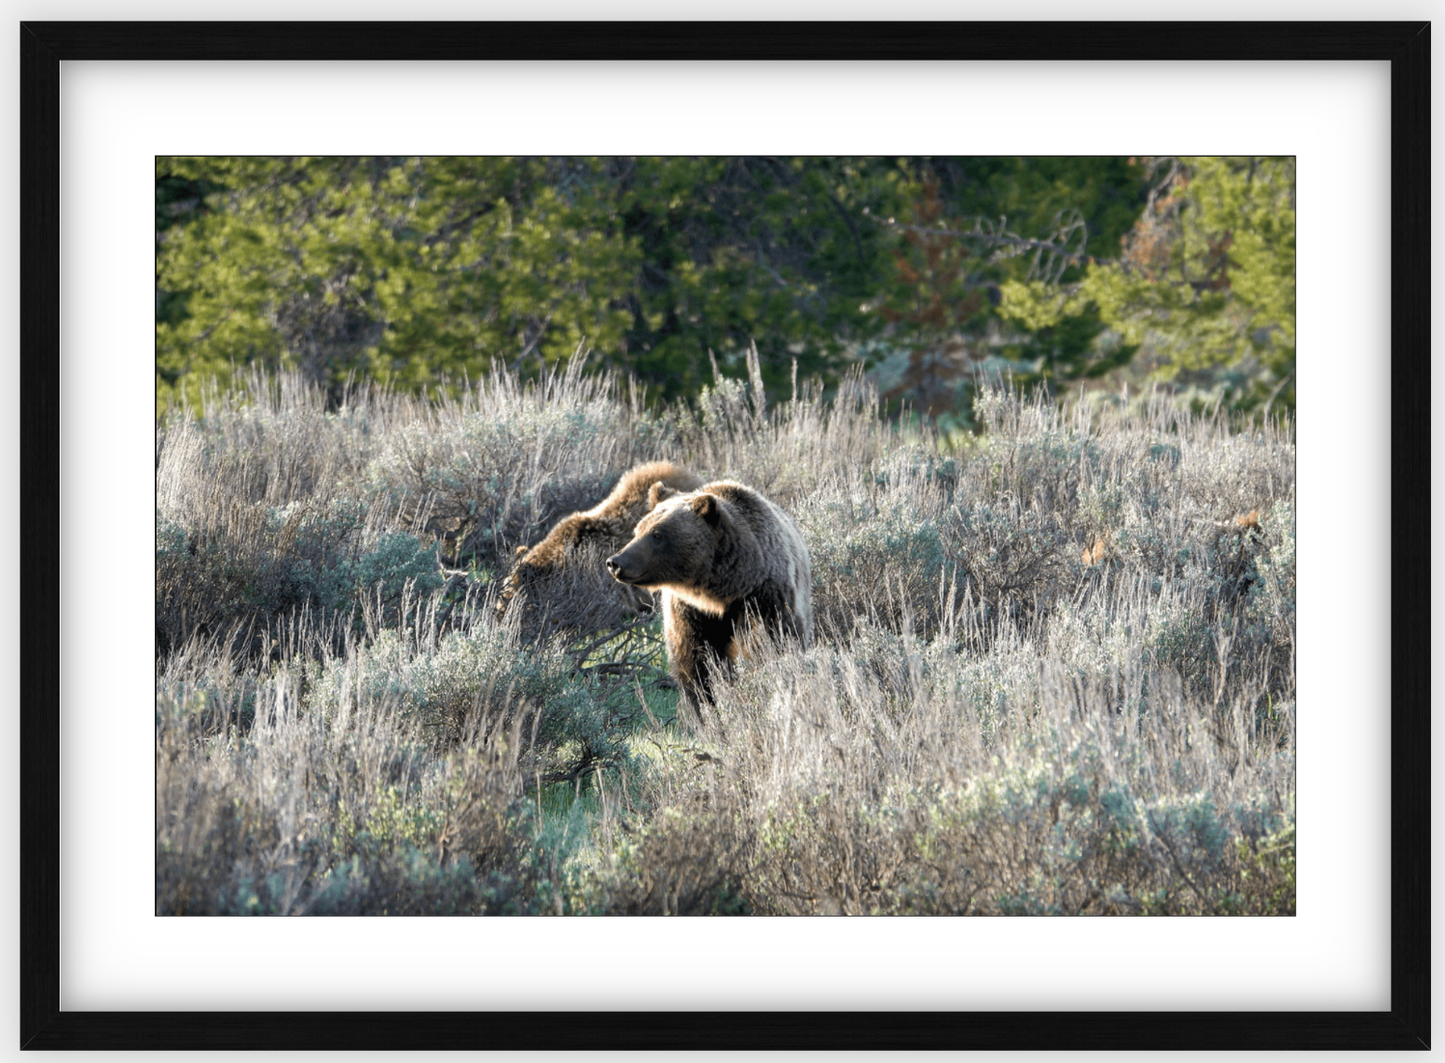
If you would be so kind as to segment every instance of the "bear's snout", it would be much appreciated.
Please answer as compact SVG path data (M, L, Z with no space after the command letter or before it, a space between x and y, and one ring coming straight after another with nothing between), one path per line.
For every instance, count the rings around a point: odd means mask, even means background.
M607 559L606 568L613 578L624 584L635 585L645 577L649 570L651 554L646 548L646 543L635 542Z

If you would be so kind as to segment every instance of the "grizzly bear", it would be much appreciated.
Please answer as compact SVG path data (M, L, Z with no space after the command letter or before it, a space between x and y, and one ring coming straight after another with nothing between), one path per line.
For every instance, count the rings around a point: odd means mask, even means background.
M651 608L650 594L621 586L606 576L603 560L627 543L636 524L652 506L648 492L658 482L681 491L702 486L701 478L666 461L645 463L626 472L606 498L588 510L573 513L557 522L542 541L531 547L517 547L515 562L503 585L496 609L503 614L520 594L525 600L524 629L535 635L541 630L574 629L597 630L618 622L626 612L637 612Z
M631 587L662 591L665 640L670 669L689 703L700 713L704 704L711 704L714 678L733 665L750 633L757 630L794 637L807 647L813 636L811 561L800 529L792 517L755 490L737 482L718 481L684 494L659 481L648 491L653 509L638 523L633 540L605 563L616 580Z

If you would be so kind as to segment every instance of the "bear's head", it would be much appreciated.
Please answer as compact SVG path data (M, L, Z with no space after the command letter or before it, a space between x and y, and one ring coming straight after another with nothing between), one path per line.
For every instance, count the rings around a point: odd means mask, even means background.
M648 493L653 510L638 523L630 543L606 561L607 569L618 582L655 591L666 586L698 587L708 579L719 538L727 521L724 503L715 495L703 491L680 493L658 481Z

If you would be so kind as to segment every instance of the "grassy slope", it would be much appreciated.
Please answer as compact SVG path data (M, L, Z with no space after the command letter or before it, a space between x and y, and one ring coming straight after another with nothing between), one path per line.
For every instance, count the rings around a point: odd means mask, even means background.
M157 435L157 912L683 912L1168 913L1289 912L1294 906L1294 447L1279 429L1238 431L1149 403L1066 413L995 392L983 401L988 433L958 450L879 420L872 394L855 381L829 402L809 393L765 411L738 382L723 382L691 409L652 414L617 384L570 373L528 390L502 375L441 406L388 395L360 395L335 413L293 380L255 381L249 402L212 401L200 420L171 419ZM764 490L799 517L812 554L820 638L810 651L759 649L702 726L677 722L655 621L542 642L519 616L499 623L490 607L495 579L515 545L536 541L559 515L594 503L632 463L669 457L709 478L735 477Z

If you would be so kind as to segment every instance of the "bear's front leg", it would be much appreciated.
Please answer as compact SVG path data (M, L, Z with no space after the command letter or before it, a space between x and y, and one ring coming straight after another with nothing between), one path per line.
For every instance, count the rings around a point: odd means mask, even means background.
M713 705L712 690L716 679L725 675L731 664L731 649L735 634L735 618L729 615L719 617L696 608L670 594L665 620L665 638L671 672L681 688L684 698L701 719L703 707Z

